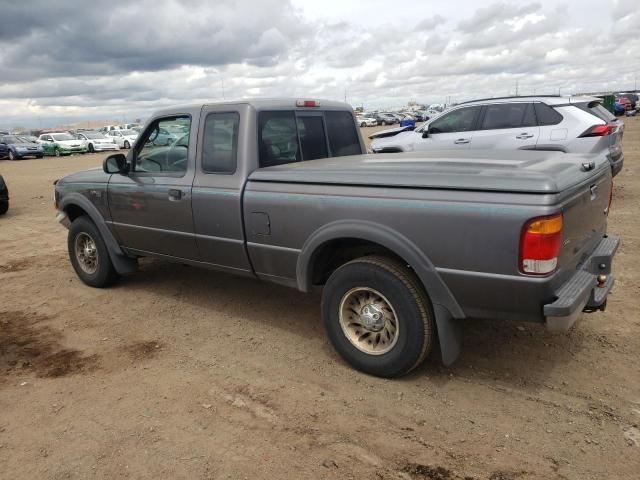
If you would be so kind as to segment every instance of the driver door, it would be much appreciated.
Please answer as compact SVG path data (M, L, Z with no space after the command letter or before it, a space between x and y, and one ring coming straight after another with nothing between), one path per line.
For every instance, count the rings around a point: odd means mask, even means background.
M127 175L112 175L109 182L108 191L109 206L114 230L125 248L134 252L158 254L193 260L200 260L196 244L192 212L192 186L195 169L195 143L196 133L192 131L192 121L189 115L158 118L153 121L143 133L127 157L132 169ZM169 145L157 143L161 131L168 128L182 129L185 133L175 142Z
M438 117L428 124L428 136L420 138L414 145L415 151L441 150L446 149L466 150L470 148L474 132L481 108L480 106L470 106L453 110Z

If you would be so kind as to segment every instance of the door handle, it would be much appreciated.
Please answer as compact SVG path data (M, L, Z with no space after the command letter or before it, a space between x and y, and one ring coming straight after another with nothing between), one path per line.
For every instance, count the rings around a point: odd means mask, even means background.
M521 134L516 136L517 139L528 139L533 137L534 136L533 134L523 133Z
M454 141L454 144L467 144L471 141L469 139L461 138Z
M170 201L177 201L181 199L182 197L182 191L179 189L169 189L168 193L168 197Z

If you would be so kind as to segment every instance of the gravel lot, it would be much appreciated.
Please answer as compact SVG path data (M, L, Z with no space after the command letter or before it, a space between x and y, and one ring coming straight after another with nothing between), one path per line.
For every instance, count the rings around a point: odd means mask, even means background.
M142 260L140 274L103 291L81 285L66 258L66 230L54 221L52 182L67 173L100 165L103 154L0 163L11 192L11 210L0 222L0 479L124 478L237 479L365 478L370 479L640 479L640 280L640 215L640 118L628 118L624 142L626 167L617 178L609 231L624 236L614 267L617 283L605 313L588 315L567 335L550 335L539 325L475 321L466 328L464 353L452 368L444 368L434 358L408 377L393 381L368 377L351 369L332 351L320 323L319 298L272 285L155 260Z

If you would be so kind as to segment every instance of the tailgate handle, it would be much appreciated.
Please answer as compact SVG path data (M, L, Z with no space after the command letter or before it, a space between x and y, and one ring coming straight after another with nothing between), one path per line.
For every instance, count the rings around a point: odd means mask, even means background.
M595 162L593 161L589 162L584 162L583 161L582 166L585 171L590 171L594 169L595 167Z

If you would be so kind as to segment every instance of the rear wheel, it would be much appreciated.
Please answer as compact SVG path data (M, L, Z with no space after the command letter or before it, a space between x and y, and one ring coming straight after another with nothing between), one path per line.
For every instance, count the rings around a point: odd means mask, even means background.
M129 149L130 147L130 143L127 141L124 142L124 147L125 149Z
M68 251L71 263L78 277L87 285L99 288L106 287L115 281L117 274L110 259L107 247L96 225L86 216L77 217L72 223L68 235Z
M56 157L60 157L61 155L60 150L57 148L54 149L54 154Z
M8 155L9 160L13 160L11 161L17 160L17 158L13 151L11 150L9 150Z
M89 143L88 148L89 153L94 153L95 151L94 147L92 143Z
M415 274L404 263L385 257L371 256L354 260L337 269L331 276L324 288L322 302L322 315L329 338L340 355L355 368L369 374L384 377L397 377L410 372L424 360L431 350L435 331L430 302Z

